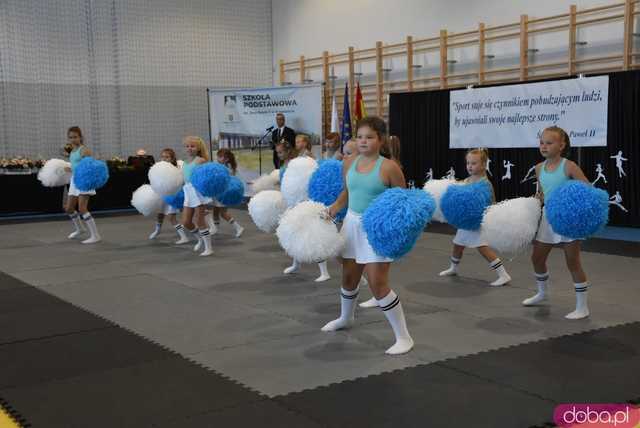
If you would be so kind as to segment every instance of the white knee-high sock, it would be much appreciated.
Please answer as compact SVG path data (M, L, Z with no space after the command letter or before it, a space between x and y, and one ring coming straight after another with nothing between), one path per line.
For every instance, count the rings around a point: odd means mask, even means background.
M582 283L574 283L574 286L576 294L576 310L566 315L565 318L570 319L580 319L588 317L590 313L588 306L588 289L589 285L587 281Z
M161 230L162 226L162 222L156 222L154 229L154 231L150 234L149 239L152 240L156 238L159 234Z
M78 237L83 231L82 224L80 218L80 217L77 211L75 211L71 214L69 214L69 218L70 218L74 227L74 231L67 237L71 239Z
M293 259L293 261L292 265L286 268L283 272L285 274L289 274L295 272L299 270L300 266L299 262L297 260Z
M82 242L87 244L99 242L102 239L97 229L97 225L96 225L95 221L89 212L82 215L82 219L85 223L90 233L90 237Z
M511 277L507 272L505 268L501 259L499 258L494 259L489 265L498 275L498 278L489 285L493 286L501 286L511 281Z
M458 271L458 267L461 259L453 256L451 256L450 261L450 267L444 271L440 272L439 276L452 276L457 275Z
M537 304L543 301L547 298L547 285L549 277L549 272L538 274L540 273L534 273L536 279L536 283L538 291L535 295L525 300L521 303L525 306L529 306Z
M314 280L316 281L314 282L323 282L328 280L331 278L328 269L327 262L326 260L319 263L318 264L319 270L320 268L320 276Z
M378 304L392 327L396 340L395 344L386 351L387 354L394 355L402 354L410 351L413 347L414 343L408 331L402 305L399 298L392 289L386 296L378 300Z
M176 243L177 244L184 244L190 242L190 241L186 233L184 226L180 223L179 223L174 226L176 232L180 238Z
M326 324L321 330L327 332L348 328L353 324L355 317L355 311L357 304L357 298L359 293L359 289L358 287L352 291L341 288L340 298L341 304L341 310L340 317Z
M204 249L203 253L199 254L202 256L208 256L212 254L213 254L211 239L211 235L209 229L201 229L199 232L201 242L204 244Z
M180 241L184 240L188 241L188 238L184 230L184 228L182 224L179 223L174 226L174 227L180 239Z
M235 237L238 238L241 236L244 231L244 228L233 218L232 217L229 221L230 224L234 227L235 233Z

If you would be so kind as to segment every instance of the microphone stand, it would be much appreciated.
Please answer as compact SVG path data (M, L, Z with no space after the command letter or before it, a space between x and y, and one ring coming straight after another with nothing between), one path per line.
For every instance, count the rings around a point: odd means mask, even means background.
M272 129L267 129L264 135L258 140L259 158L259 174L261 177L262 173L262 155L261 153L262 145L264 138L272 132L274 128L270 128Z

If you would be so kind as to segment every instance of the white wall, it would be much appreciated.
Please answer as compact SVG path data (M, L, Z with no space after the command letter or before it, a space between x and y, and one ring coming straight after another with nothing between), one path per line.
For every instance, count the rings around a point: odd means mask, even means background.
M395 0L272 0L274 55L274 82L278 83L278 59L295 60L301 55L308 57L320 56L325 49L331 52L345 52L350 45L358 49L375 47L375 40L390 44L405 41L407 35L412 35L415 39L437 36L442 28L452 32L462 32L476 29L480 21L490 26L519 22L521 14L527 14L532 19L568 12L570 4L577 4L578 10L595 6L613 4L611 0ZM609 52L614 44L622 49L622 24L595 26L579 30L578 39L591 42L582 52L605 45ZM564 33L536 36L530 43L530 47L540 49L540 56L547 52L566 51L568 36ZM499 56L517 55L519 44L515 42L489 44L487 53ZM458 49L449 55L463 63L466 59L475 59L475 51ZM419 64L432 58L416 58ZM394 68L401 67L400 60L395 59ZM319 78L319 71L315 73L311 78Z
M157 156L162 147L175 147L180 151L180 140L184 135L193 134L208 138L208 123L206 87L244 87L271 85L272 42L271 37L271 0L0 0L0 157L22 155L45 158L58 155L66 139L66 128L76 124L83 129L88 144L100 157L127 156L141 146Z

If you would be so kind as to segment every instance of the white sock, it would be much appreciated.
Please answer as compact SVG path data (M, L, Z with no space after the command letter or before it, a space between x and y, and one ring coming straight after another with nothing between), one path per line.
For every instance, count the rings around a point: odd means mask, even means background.
M85 223L90 233L90 237L82 242L84 244L89 244L98 242L102 239L98 232L96 224L93 218L89 212L82 215L82 219Z
M182 244L190 242L189 238L187 236L183 225L179 223L174 226L174 227L180 239L175 243L178 244Z
M457 275L458 271L458 266L460 262L460 260L462 259L451 256L450 261L450 267L446 270L440 272L439 276L452 276Z
M210 231L207 229L203 229L199 231L200 239L199 243L200 242L204 244L204 251L199 255L202 256L208 256L212 254L213 254L211 239Z
M68 236L69 240L78 237L83 231L82 224L79 215L77 211L75 211L71 214L69 214L69 218L70 218L72 222L74 227L74 231L70 234Z
M529 306L537 304L545 300L547 293L547 284L549 277L549 273L547 272L542 274L534 273L536 279L536 283L538 290L537 294L529 298L526 299L521 303L525 306Z
M327 261L326 260L319 263L318 264L319 270L320 268L320 276L314 280L316 281L314 282L323 282L328 280L331 279L330 275L328 271Z
M151 240L155 239L159 234L161 230L162 224L162 222L156 222L154 230L150 235L149 238Z
M244 228L235 221L236 220L232 218L229 222L234 228L235 232L235 237L238 238L241 236L244 230Z
M348 328L353 324L355 317L355 311L357 302L357 298L359 291L358 287L351 291L341 288L341 312L340 317L327 323L321 330L327 332Z
M408 331L402 305L399 298L392 289L384 298L378 300L378 304L392 327L396 340L395 344L386 351L387 354L394 355L403 354L410 351L413 348L414 342Z
M497 258L489 264L492 269L495 270L499 277L489 285L493 286L501 286L511 281L511 277L507 272L500 258Z
M285 274L290 274L295 272L299 270L300 266L297 260L293 259L293 264L285 269L283 272Z
M580 319L588 317L590 313L588 306L588 282L582 283L576 283L574 284L576 295L576 310L566 315L565 318L570 319Z

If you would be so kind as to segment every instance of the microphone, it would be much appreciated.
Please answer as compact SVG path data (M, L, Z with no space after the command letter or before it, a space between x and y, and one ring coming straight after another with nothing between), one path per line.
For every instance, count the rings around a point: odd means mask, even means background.
M266 131L272 131L275 127L276 126L271 126L267 128L266 127Z

